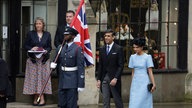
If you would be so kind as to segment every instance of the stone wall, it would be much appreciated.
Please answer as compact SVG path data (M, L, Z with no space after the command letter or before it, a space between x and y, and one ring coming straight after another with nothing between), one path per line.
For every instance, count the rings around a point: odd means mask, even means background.
M190 0L189 1L189 16L188 20L189 18L188 23L188 72L189 72L186 77L185 90L185 94L186 100L191 101L192 103L192 66L191 68L192 62L192 56L191 54L192 50L192 46L191 48L192 44L192 32L191 27L192 29L192 23L191 18L192 20L192 14L190 14L192 11L192 1Z

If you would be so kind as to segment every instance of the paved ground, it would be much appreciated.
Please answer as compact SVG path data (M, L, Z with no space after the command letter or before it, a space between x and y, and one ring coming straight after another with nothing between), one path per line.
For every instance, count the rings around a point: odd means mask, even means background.
M192 103L154 103L154 108L192 108ZM38 108L38 106L32 106L31 104L23 103L14 102L12 103L8 103L8 104L7 108ZM88 105L86 106L80 106L80 108L102 108L102 105ZM40 107L42 108L57 108L57 105L55 104L50 104L48 105ZM123 108L128 108L128 104L126 103L124 105L125 107ZM111 108L115 108L115 107L112 103L111 107L112 106Z

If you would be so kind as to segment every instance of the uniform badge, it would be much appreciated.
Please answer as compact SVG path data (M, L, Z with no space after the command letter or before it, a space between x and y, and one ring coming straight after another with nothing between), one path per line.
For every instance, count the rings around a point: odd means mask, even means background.
M81 75L80 78L84 78L84 75Z

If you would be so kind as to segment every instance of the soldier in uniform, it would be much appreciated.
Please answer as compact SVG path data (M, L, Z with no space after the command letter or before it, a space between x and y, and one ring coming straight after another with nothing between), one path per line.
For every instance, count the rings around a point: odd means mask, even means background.
M73 42L73 41L75 37L78 33L78 31L70 27L66 26L64 34L64 38L66 43L63 47L57 61L57 63L52 62L50 66L53 69L55 69L58 63L59 73L59 83L58 94L59 104L58 102L59 108L77 108L78 92L79 91L83 91L85 83L85 79L84 72L85 74L84 65L84 58L82 48ZM57 49L57 53L59 51L60 47Z

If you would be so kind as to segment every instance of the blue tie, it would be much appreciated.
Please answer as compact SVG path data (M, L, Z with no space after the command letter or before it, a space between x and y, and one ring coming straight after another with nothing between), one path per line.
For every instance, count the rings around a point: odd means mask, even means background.
M109 53L109 48L110 48L108 44L107 46L107 50L106 48L107 56Z
M66 44L66 51L68 48L68 44Z

